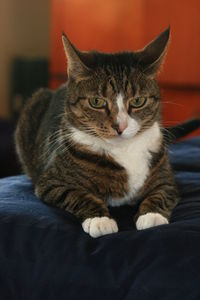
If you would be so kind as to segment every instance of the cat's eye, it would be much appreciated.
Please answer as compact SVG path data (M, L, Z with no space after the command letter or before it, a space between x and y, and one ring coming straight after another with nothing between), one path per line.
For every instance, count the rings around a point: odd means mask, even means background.
M139 108L145 105L146 101L147 101L147 97L141 96L142 97L137 97L133 98L130 102L130 106L134 108Z
M90 105L94 108L101 109L99 108L104 108L106 105L106 101L102 98L92 98L88 99Z

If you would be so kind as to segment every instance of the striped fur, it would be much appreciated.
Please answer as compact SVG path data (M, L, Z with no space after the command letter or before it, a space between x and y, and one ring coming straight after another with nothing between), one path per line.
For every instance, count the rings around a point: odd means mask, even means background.
M160 92L155 76L165 53L169 37L169 30L167 30L141 51L110 54L95 52L81 52L74 47L68 39L64 36L64 45L68 61L68 82L55 91L41 90L33 95L24 110L19 121L16 132L16 145L18 154L25 171L33 181L36 195L45 202L58 207L72 213L82 222L84 231L95 237L110 233L117 232L117 224L111 219L108 206L119 206L125 204L138 205L138 212L135 217L139 229L145 228L145 224L152 226L162 224L163 220L168 220L172 210L178 201L178 197L170 165L168 160L166 146L163 138L160 113L161 109ZM133 108L129 105L132 98L141 96L146 97L146 103L140 108ZM105 99L107 105L100 109L91 107L89 100L96 97Z

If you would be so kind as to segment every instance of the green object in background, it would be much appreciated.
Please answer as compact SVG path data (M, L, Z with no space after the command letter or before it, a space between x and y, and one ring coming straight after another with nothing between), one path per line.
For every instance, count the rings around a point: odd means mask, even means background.
M19 58L15 58L12 63L11 78L11 85L10 108L10 112L12 119L16 122L23 107L26 102L36 90L42 87L48 87L48 60L46 59L35 58L33 59Z

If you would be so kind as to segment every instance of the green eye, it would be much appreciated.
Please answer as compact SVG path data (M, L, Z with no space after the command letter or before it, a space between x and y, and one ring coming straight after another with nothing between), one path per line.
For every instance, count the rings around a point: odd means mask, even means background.
M104 99L100 98L92 98L88 100L90 105L94 108L104 108L106 105L106 101Z
M130 102L130 106L134 108L139 108L143 106L146 102L147 101L147 97L146 97L140 96L142 97L137 97L133 98Z

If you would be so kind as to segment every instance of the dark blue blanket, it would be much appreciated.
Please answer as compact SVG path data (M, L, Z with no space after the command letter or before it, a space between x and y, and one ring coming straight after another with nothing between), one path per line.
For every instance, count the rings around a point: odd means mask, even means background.
M170 156L175 172L182 199L173 212L170 225L165 225L140 231L136 230L132 220L134 208L126 207L112 209L112 213L119 223L120 232L94 239L84 233L76 218L61 210L47 206L34 196L31 182L24 176L11 177L0 180L0 300L24 299L29 300L58 300L91 300L106 299L125 300L200 300L200 138L195 138L185 142L179 143L170 147Z

